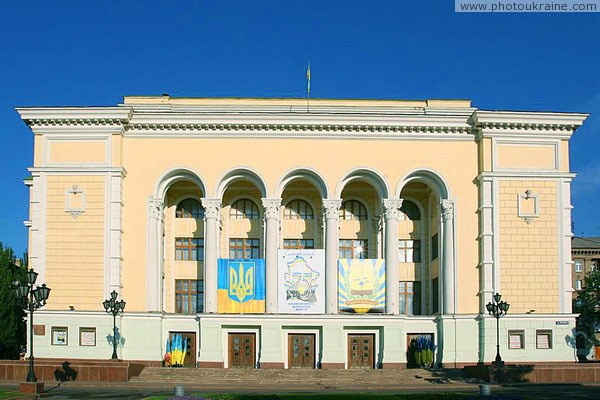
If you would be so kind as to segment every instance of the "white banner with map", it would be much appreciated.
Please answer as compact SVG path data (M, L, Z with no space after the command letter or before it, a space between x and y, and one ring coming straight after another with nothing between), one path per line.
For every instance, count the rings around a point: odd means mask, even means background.
M278 250L278 309L279 313L306 314L320 314L325 312L325 251L321 249L313 250L290 249L290 250Z

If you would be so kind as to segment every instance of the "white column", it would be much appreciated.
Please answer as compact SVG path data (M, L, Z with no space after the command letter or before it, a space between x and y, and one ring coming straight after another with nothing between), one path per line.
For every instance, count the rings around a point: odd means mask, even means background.
M105 239L106 243L105 250L105 276L104 299L114 290L121 295L121 281L122 265L121 243L122 229L121 215L122 203L122 177L121 172L113 172L107 174L106 196ZM161 242L162 245L162 236L160 236Z
M266 286L266 313L277 313L278 309L278 275L277 270L278 254L277 256L278 244L279 212L281 203L281 198L275 198L271 199L263 197L262 202L264 209L265 221L266 225L265 252Z
M323 199L323 206L326 225L325 256L325 264L326 314L338 314L338 248L339 226L339 212L341 205L341 199Z
M399 281L398 258L398 224L399 214L402 203L402 199L384 199L383 204L385 216L385 246L386 278L386 313L395 315L399 314Z
M205 303L204 308L205 313L217 313L217 281L218 273L217 269L218 249L218 223L220 215L221 205L220 199L202 198L202 204L205 210L205 225L206 231L204 241L205 248L204 267L204 299Z
M442 273L443 283L442 287L443 309L443 314L456 314L455 303L456 292L455 281L454 248L455 243L454 238L454 200L443 199L441 203L443 226L443 241L442 245L443 253L443 262Z
M573 291L572 282L572 270L573 262L571 258L571 241L573 235L571 229L571 210L572 210L570 190L571 182L571 178L564 178L559 180L558 185L558 195L559 213L558 218L559 224L559 258L560 262L559 275L559 313L572 313L572 295Z
M480 304L480 313L486 314L486 304L491 301L494 293L494 277L493 273L494 265L494 226L493 203L493 178L485 177L480 179L479 184L480 188L480 207L479 205L480 221L479 239L480 249L480 259L479 263L480 269L480 286L479 290Z
M162 289L162 238L163 209L164 205L162 199L149 197L148 202L148 218L147 235L146 256L147 278L147 311L153 312L157 312L161 311Z

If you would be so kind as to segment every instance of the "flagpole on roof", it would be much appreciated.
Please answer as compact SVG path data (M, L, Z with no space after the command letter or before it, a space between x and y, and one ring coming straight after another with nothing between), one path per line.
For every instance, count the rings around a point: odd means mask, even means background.
M310 100L311 80L310 61L309 59L308 63L307 72L306 70L307 88L307 111L309 114L310 110Z

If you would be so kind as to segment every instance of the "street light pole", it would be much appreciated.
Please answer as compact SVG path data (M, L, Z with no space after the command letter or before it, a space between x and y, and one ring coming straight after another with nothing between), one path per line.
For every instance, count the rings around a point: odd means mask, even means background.
M37 380L34 369L33 336L33 315L34 311L45 305L49 295L50 289L45 284L35 287L35 283L37 279L38 273L31 268L26 274L26 280L23 284L19 281L14 281L14 289L18 300L22 302L21 307L29 312L29 371L26 380L28 382L37 382Z
M499 334L499 319L503 316L507 314L510 304L504 301L501 301L501 295L497 292L493 297L493 302L489 302L486 306L488 313L496 319L497 337L497 350L496 357L494 363L495 367L500 367L504 364L500 355Z
M112 314L113 318L113 353L111 358L115 360L118 359L117 352L117 336L116 321L116 317L119 313L123 313L126 303L123 299L117 301L118 294L114 289L110 294L111 297L103 302L103 305L107 313Z

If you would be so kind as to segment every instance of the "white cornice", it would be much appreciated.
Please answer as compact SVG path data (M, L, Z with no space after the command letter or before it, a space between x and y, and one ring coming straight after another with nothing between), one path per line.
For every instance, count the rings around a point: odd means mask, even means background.
M477 110L473 115L473 119L476 125L495 124L524 125L545 125L568 126L581 126L585 120L589 115L584 113L568 113L546 112L512 111L495 111Z
M72 175L79 174L108 174L116 176L126 177L127 172L124 168L116 167L105 167L93 166L89 167L85 166L54 166L50 167L32 167L27 170L33 175L37 176L41 173L64 174Z
M133 112L130 107L17 107L16 110L20 115L23 120L27 123L39 121L39 124L46 120L49 123L62 121L76 123L90 121L113 123L116 121L121 123L126 122L131 118Z
M338 126L385 127L391 126L406 127L430 127L469 128L467 120L472 115L472 111L455 114L446 113L432 114L421 112L417 113L403 114L367 114L355 113L351 114L337 113L302 113L237 113L159 112L135 112L129 123L130 127L167 126L176 128L180 126L222 126L229 127L244 126L269 127L281 127L285 129L302 126L333 128Z
M559 178L568 179L572 179L576 177L576 173L571 173L551 171L542 171L522 170L520 171L513 171L491 172L482 172L477 176L476 180L480 181L491 178L506 178L529 179L554 179Z
M38 135L43 135L59 133L68 135L73 133L80 134L102 134L106 135L117 134L122 134L124 131L124 126L131 117L133 112L131 108L121 107L37 107L35 108L16 108L24 122L28 125L33 132Z
M477 133L477 137L493 137L497 136L508 137L512 136L521 138L526 137L544 137L562 139L568 139L577 128L582 125L589 114L577 113L537 112L513 111L493 111L477 110L473 115L470 121Z

